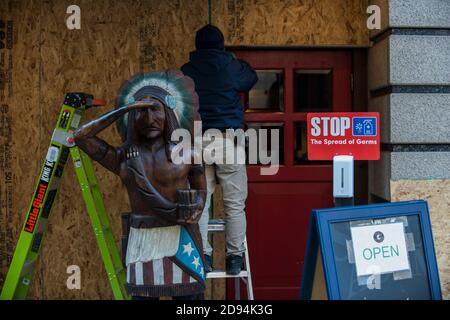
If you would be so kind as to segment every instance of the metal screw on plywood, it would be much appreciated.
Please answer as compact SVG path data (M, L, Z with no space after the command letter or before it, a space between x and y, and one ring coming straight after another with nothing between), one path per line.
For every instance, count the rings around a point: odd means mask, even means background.
M92 95L81 93L67 93L47 151L26 217L0 296L0 300L26 299L33 275L33 271L35 267L43 241L49 218L61 181L66 162L70 152L75 169L100 252L115 299L130 299L125 289L126 273L110 225L101 194L95 175L91 159L74 145L73 133L79 125L81 117L88 108L105 104L101 101L94 100Z
M246 285L247 293L248 300L254 300L252 281L250 267L249 255L247 243L247 239L245 237L244 244L245 249L244 256L244 267L239 274L235 275L231 275L222 270L214 270L211 272L207 273L207 278L215 279L220 278L235 278L235 299L240 301L240 283L241 279ZM225 232L225 221L221 219L210 219L208 226L208 232L214 233L221 232Z

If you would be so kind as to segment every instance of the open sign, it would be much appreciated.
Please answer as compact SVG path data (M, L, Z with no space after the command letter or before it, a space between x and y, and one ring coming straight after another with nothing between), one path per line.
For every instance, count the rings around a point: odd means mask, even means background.
M388 223L386 224L374 225L354 227L350 228L352 237L352 243L355 259L356 271L358 276L363 276L372 274L375 269L381 274L398 271L409 270L410 268L403 223ZM377 233L383 235L382 237L376 236Z
M307 117L308 127L308 160L332 160L335 155L352 155L355 160L378 160L380 156L380 141L379 134L380 130L379 113L371 112L359 113L309 113Z

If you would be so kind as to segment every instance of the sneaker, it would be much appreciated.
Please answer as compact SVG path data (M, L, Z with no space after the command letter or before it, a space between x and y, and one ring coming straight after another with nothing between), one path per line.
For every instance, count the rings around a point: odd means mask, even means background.
M239 255L231 255L226 257L226 273L232 275L238 275L240 272L242 268L243 261L243 257Z
M206 255L205 253L204 258L205 258L204 265L204 269L205 273L213 272L212 271L212 259L210 255Z

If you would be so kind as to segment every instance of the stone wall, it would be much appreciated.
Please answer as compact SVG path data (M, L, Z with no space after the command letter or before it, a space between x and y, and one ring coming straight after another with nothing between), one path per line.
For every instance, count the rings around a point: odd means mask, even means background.
M428 200L443 294L444 298L450 299L450 273L448 267L450 263L450 229L447 221L450 217L450 130L448 126L450 122L450 2L439 0L377 0L370 3L379 5L382 10L382 30L370 33L373 46L369 51L369 89L370 93L369 110L381 112L381 131L382 153L380 161L370 163L369 174L369 190L373 199L394 201L420 199Z

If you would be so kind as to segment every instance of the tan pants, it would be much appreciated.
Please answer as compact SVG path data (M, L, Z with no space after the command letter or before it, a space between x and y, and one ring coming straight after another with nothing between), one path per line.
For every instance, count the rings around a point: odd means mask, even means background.
M205 207L201 218L199 224L205 254L212 255L212 248L208 240L208 230L209 210L211 203L211 197L215 190L216 182L221 185L223 193L223 203L225 215L226 227L226 251L227 255L240 255L245 251L243 243L245 238L246 230L245 203L247 196L247 176L245 164L216 164L212 165L205 165L205 172L207 183L207 197Z

